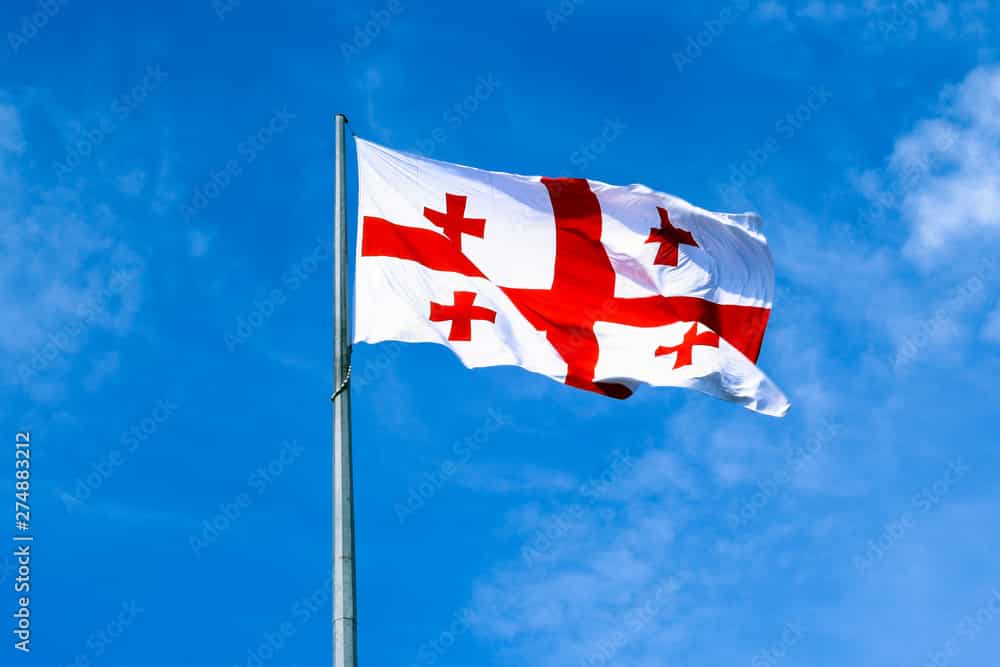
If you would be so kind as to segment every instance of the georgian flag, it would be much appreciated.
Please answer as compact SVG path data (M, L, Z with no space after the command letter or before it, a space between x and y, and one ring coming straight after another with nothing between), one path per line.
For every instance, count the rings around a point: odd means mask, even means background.
M421 158L357 139L359 174L359 226L356 268L356 342L402 341L439 343L451 349L468 368L514 364L571 386L622 399L629 397L640 384L692 388L773 416L784 416L790 405L780 389L755 366L770 313L775 281L771 257L756 215L714 213L640 185L621 187L583 179L530 177L483 170Z

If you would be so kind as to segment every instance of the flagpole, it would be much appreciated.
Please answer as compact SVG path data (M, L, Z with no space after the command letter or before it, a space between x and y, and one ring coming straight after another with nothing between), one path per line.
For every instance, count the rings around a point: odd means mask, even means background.
M347 218L346 195L345 138L346 115L338 114L335 120L335 189L333 278L334 286L334 313L333 378L335 391L332 397L333 410L333 585L334 667L356 667L356 630L353 493L351 447L350 378L350 355L347 298Z

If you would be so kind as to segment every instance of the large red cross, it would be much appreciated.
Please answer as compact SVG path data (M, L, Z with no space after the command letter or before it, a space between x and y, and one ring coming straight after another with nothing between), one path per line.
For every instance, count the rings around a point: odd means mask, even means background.
M446 193L446 212L441 212L425 207L423 214L434 225L442 228L446 236L461 250L462 244L462 235L467 234L479 238L484 238L486 220L477 218L466 218L465 213L467 202L467 196Z
M668 210L662 207L657 207L662 225L658 228L651 228L649 236L645 243L658 243L659 245L654 263L658 265L677 266L679 257L679 248L680 244L699 247L693 236L690 232L675 227L671 222Z
M681 343L675 346L661 346L656 349L654 357L665 356L676 352L677 356L673 367L675 370L693 364L693 348L696 346L719 347L720 339L718 335L711 331L706 331L698 334L698 323L693 323L691 327L685 334Z
M770 311L762 307L718 304L701 298L656 296L627 298L614 296L616 274L601 240L602 214L599 201L585 179L545 179L541 180L549 193L555 218L556 250L553 284L548 289L527 289L498 286L537 330L542 331L567 365L566 384L617 398L626 398L633 392L627 387L617 383L593 381L600 349L593 325L603 322L648 328L683 322L700 323L715 332L753 361L757 359ZM399 225L377 217L364 217L362 256L385 256L414 261L430 269L489 279L450 239L434 231Z
M431 321L451 321L452 323L448 339L454 341L471 341L472 335L472 320L487 321L495 323L497 315L496 311L483 307L473 305L476 297L475 292L461 291L455 291L453 297L454 305L447 305L431 302L429 317Z

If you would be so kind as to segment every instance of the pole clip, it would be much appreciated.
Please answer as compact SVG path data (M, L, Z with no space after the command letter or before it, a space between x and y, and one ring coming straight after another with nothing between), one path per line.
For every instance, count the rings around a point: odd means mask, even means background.
M335 401L338 395L339 395L347 388L350 381L352 365L351 360L352 346L347 349L347 360L348 360L346 372L343 380L330 398L331 402Z

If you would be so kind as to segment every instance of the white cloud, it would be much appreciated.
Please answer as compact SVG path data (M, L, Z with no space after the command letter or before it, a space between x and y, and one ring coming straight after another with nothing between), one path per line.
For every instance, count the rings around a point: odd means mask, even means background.
M950 26L952 19L952 12L951 7L943 3L937 3L927 11L926 16L928 26L935 30L942 31L946 30Z
M23 152L24 144L20 120L17 110L13 106L9 104L0 103L0 156L6 157L12 155L16 156Z
M695 471L702 468L718 475L717 457L710 443L729 443L728 451L746 441L742 451L764 444L747 434L742 414L714 432L697 408L676 416L665 431L666 443L615 463L616 472L595 477L606 481L593 493L561 497L561 502L542 510L535 503L512 515L514 531L523 537L522 557L502 564L474 588L467 622L480 635L497 643L502 664L610 666L615 665L661 666L689 653L707 628L730 614L725 600L739 588L744 570L776 568L767 558L768 547L797 533L801 528L770 525L783 495L799 493L795 479L778 491L751 534L726 539L728 502L720 496L733 481L716 482ZM776 447L765 447L749 460L740 481L764 480L785 454ZM730 641L728 646L716 647L734 661L749 663L762 648L752 642ZM786 562L777 567L792 568L797 564ZM814 531L808 524L800 530Z
M513 664L563 665L641 664L650 657L666 650L682 632L676 612L681 605L678 593L685 575L673 559L674 521L664 506L634 502L602 506L603 511L581 511L572 529L559 534L550 557L506 565L476 589L469 619L476 632L504 643Z
M851 650L844 656L843 664L907 665L989 665L1000 647L1000 617L997 613L1000 596L996 568L982 560L982 554L995 552L1000 545L995 532L980 529L996 515L995 497L962 497L962 486L928 514L911 513L904 524L899 516L890 517L886 532L871 535L881 556L871 568L845 580L829 607L822 612L826 623ZM891 619L892 632L876 619ZM857 546L860 554L873 547L870 543Z
M988 315L987 320L982 332L983 339L991 343L1000 344L1000 304Z
M107 379L118 373L121 367L121 354L116 350L97 356L90 361L90 367L86 376L83 380L83 385L88 389L93 391L100 387Z
M91 501L86 503L82 503L72 495L64 491L59 491L55 494L61 504L74 508L71 510L77 515L105 526L147 526L154 522L168 522L191 521L188 517L179 514L171 509L170 511L152 507L145 507L132 504L125 504L112 500Z
M197 228L192 228L188 231L189 251L189 256L199 258L205 256L209 251L213 238L212 234Z
M133 169L119 177L118 182L119 189L125 194L131 196L137 196L141 194L145 186L147 174L143 169Z
M768 0L758 4L754 10L752 17L761 22L784 22L788 20L788 11L786 6L776 0Z
M958 87L945 91L944 96L947 107L941 115L919 121L913 130L898 140L890 160L891 187L905 221L910 225L912 231L905 250L913 257L926 261L948 257L948 243L982 237L986 233L995 233L1000 227L1000 170L996 169L1000 161L1000 66L976 68Z
M566 472L529 465L484 464L476 465L470 464L462 467L456 476L456 482L466 487L485 492L501 494L518 494L563 493L574 489L577 485L576 480Z
M672 620L681 603L679 591L687 577L677 562L673 546L677 526L686 522L691 513L672 503L693 491L692 474L675 454L656 447L640 455L616 451L603 471L560 495L558 503L541 508L534 501L508 516L509 529L523 538L521 557L500 567L476 586L467 616L471 627L479 634L503 643L503 652L512 664L561 665L588 665L619 664L623 659L638 665L675 642L680 631Z
M864 10L850 8L843 3L818 0L809 0L806 4L799 9L797 15L816 21L823 22L840 22Z
M778 23L791 30L802 24L841 29L848 23L861 28L860 33L870 46L885 45L916 39L923 32L951 38L983 38L988 35L994 10L986 0L966 0L950 3L927 0L864 0L860 2L842 2L838 0L790 0L783 2L770 0L757 6L754 16L760 21Z
M33 145L31 136L25 136L22 110L13 104L0 104L0 248L5 259L0 269L0 309L4 314L4 326L0 332L0 353L6 362L4 372L5 382L18 383L36 400L51 400L61 395L61 378L90 338L99 334L123 335L130 330L140 299L143 262L135 251L118 237L118 215L104 199L93 199L84 185L64 186L37 166L42 159L26 162L19 159L30 145L33 155L44 155L44 147ZM107 376L112 367L106 365L102 373L88 377L90 381Z

